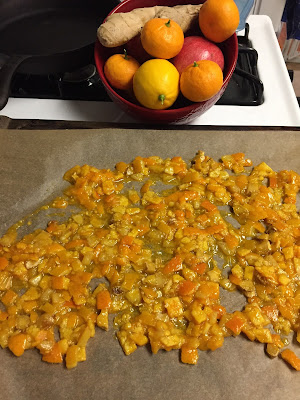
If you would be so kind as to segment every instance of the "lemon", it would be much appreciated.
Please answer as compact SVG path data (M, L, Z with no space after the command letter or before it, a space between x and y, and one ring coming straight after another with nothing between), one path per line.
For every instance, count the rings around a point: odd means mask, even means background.
M174 65L169 61L162 59L150 59L141 65L136 72L133 79L133 90L137 100L144 106L151 109L165 109L170 107L174 103L178 96L179 92L179 73Z

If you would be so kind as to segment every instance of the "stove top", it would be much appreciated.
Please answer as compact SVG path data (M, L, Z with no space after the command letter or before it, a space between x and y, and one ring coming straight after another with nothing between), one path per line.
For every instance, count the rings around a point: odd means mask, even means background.
M239 49L238 63L233 77L219 102L200 117L190 123L190 125L237 126L300 126L300 110L278 42L270 18L262 15L250 15L247 20L245 30L238 33ZM138 122L123 112L108 98L93 64L73 73L67 73L62 76L24 76L16 75L13 82L13 93L4 109L0 111L0 115L4 115L14 119L27 119L106 122L123 123L134 123Z
M245 25L244 35L238 36L238 57L235 70L224 93L216 105L229 105L252 106L262 105L264 99L263 94L264 88L257 69L258 55L257 51L253 48L251 40L249 38L249 25L247 22Z
M29 98L52 99L70 100L99 101L109 102L111 101L104 88L94 65L90 64L80 69L59 75L33 75L16 73L12 82L11 97L16 98ZM217 105L230 105L253 106L263 104L263 84L260 79L257 68L258 55L256 50L252 48L252 43L249 37L249 24L246 23L244 35L238 37L239 49L237 64L236 69L222 97L217 103Z

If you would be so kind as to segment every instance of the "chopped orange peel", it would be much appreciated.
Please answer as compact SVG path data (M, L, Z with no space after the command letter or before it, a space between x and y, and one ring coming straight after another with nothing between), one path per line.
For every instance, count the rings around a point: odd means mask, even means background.
M244 335L250 340L263 343L271 358L279 355L296 370L300 369L299 359L292 350L286 348L288 335L295 333L299 342L300 274L300 219L295 200L300 188L300 176L294 171L275 172L264 162L253 167L251 162L242 152L225 156L218 162L199 151L189 165L180 157L163 159L159 157L136 157L131 163L119 162L114 170L96 168L88 165L76 166L65 173L64 179L70 183L64 194L52 203L52 207L80 205L79 209L63 222L50 221L45 229L38 229L17 240L16 228L12 227L0 240L0 346L7 347L18 357L28 349L37 348L41 354L42 360L51 363L64 363L69 370L86 359L86 347L95 334L95 328L109 329L109 315L113 314L118 338L126 356L149 342L153 353L164 350L180 349L182 363L197 364L199 350L216 350L222 346L226 337ZM242 310L228 312L220 300L221 290L233 291L238 290L244 294L246 304ZM160 182L165 185L163 191L155 190L155 184ZM140 185L140 190L132 188L132 182Z

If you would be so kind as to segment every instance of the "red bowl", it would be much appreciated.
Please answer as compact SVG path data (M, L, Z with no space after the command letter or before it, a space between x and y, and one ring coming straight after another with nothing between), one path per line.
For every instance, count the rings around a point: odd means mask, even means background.
M236 64L238 53L238 42L235 32L230 38L220 44L224 57L225 64L223 72L224 78L222 87L216 95L204 102L192 103L179 96L179 98L170 109L162 110L154 110L146 108L140 105L133 99L129 97L125 98L124 94L111 87L104 74L104 65L108 57L115 52L122 52L121 48L110 49L106 48L97 40L94 53L96 66L98 73L105 88L111 100L121 108L125 112L134 118L148 123L161 124L175 123L184 124L188 123L200 116L213 106L220 98L225 90L234 71ZM147 7L151 7L156 5L171 6L182 4L201 4L206 0L124 0L108 14L131 11L136 8Z

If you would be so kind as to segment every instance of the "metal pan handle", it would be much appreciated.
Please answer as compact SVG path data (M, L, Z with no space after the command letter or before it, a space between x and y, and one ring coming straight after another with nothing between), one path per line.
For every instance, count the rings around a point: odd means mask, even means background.
M14 74L21 63L26 60L29 56L25 55L11 55L7 60L2 66L0 69L0 111L4 108L7 103L9 97L11 84L12 79Z

